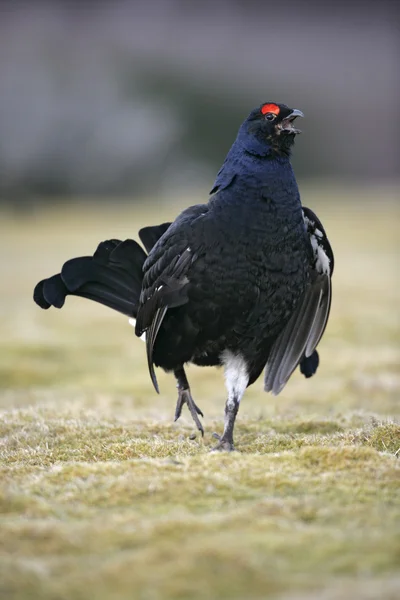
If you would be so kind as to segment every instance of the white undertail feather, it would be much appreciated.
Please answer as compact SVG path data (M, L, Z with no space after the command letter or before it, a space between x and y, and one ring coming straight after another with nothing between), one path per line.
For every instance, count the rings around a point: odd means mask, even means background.
M234 406L235 401L239 403L247 386L249 378L247 370L247 365L242 356L233 354L230 350L225 350L221 355L221 360L224 366L226 386L228 391L228 396L227 405L230 405Z

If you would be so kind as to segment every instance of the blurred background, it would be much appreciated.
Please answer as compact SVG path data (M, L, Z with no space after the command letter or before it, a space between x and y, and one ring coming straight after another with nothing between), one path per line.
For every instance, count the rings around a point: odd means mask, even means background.
M398 569L400 413L399 164L399 37L396 2L350 0L346 2L226 0L8 1L0 1L0 303L0 597L9 600L81 600L88 597L98 600L256 599L273 597L288 600L400 598ZM136 237L140 227L172 220L184 207L207 200L207 194L242 121L254 107L266 101L282 102L305 113L292 158L304 203L316 211L326 229L335 254L333 306L320 349L321 363L317 376L308 381L297 371L279 398L264 393L261 379L246 392L237 426L238 455L220 457L207 452L215 443L211 432L221 432L225 395L222 370L190 367L188 375L195 399L205 413L205 440L193 439L193 425L188 410L173 424L176 391L174 378L157 369L161 394L154 393L147 369L145 348L124 317L100 305L71 297L62 311L40 309L31 298L36 282L55 273L70 257L91 254L102 239Z
M264 101L278 101L301 109L306 115L294 160L298 177L364 183L393 181L398 173L398 113L399 91L397 3L388 1L306 2L287 0L283 3L249 0L188 1L166 0L97 2L96 1L1 2L0 6L0 202L15 206L72 196L106 198L112 195L135 199L152 194L170 197L178 190L207 192L239 126L252 108Z

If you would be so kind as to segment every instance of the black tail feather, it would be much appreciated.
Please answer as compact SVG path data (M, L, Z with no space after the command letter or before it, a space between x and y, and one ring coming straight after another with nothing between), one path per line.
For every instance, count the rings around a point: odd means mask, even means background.
M53 305L57 308L61 308L65 302L65 298L68 293L68 290L63 282L60 273L47 279L40 281L36 286L34 290L34 300L41 308L46 309Z
M72 295L89 299L104 305L129 317L136 317L137 307L137 303L126 299L117 294L111 289L104 285L93 283L88 283L83 286L76 292Z
M120 240L115 239L111 239L100 243L99 244L93 256L93 259L102 264L107 264L111 253L118 245L122 243Z
M148 254L160 238L167 230L171 224L170 222L166 222L162 224L157 226L150 226L142 228L139 232L139 237L145 248Z
M62 268L61 275L62 279L70 293L74 293L87 283L94 282L107 286L119 293L129 295L132 291L132 278L128 272L121 268L115 267L111 264L105 265L99 264L91 258L87 257L82 257L68 260Z
M67 295L73 295L87 298L105 305L130 317L136 317L142 281L142 267L147 255L140 246L133 240L126 240L122 242L118 240L109 240L100 243L93 257L82 257L69 260L64 264L61 273L38 283L34 291L34 301L45 310L51 306L62 308Z

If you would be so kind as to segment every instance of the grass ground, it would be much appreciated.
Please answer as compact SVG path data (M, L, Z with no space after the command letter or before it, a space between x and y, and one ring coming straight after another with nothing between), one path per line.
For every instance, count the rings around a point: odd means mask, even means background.
M3 250L0 265L0 472L0 597L5 599L82 600L290 599L387 599L400 597L400 519L399 334L398 236L399 217L389 190L361 192L350 189L321 194L316 190L304 191L305 203L316 209L325 224L336 253L333 311L321 348L321 365L317 377L307 381L296 373L278 399L263 393L261 380L249 389L241 406L236 431L237 453L210 454L212 431L221 431L225 391L220 370L189 368L193 395L205 414L206 438L189 439L194 430L187 412L175 425L172 420L176 397L173 378L158 372L161 396L154 393L147 374L144 347L122 316L84 300L71 298L63 311L41 311L30 299L35 281L56 271L66 258L93 251L100 238L134 236L140 226L174 217L179 206L150 205L139 210L120 205L109 211L76 206L20 216L2 214L0 228Z

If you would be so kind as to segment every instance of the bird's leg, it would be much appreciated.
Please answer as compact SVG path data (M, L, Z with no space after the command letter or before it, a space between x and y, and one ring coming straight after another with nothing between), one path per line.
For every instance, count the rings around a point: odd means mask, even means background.
M178 369L174 370L174 372L177 382L178 394L178 398L175 413L175 422L181 416L182 408L185 403L187 404L192 417L196 425L202 436L204 435L204 429L198 417L198 415L204 416L202 412L195 403L191 395L189 384L183 366Z
M249 378L247 364L242 356L234 354L229 351L225 351L223 355L223 362L225 369L226 386L228 391L228 398L226 402L225 409L224 430L221 437L216 434L212 434L220 441L213 450L224 451L230 451L234 450L233 432L236 417L238 412L241 399L248 384Z
M236 416L238 412L239 408L239 400L236 398L228 399L226 403L225 408L224 430L222 436L215 433L212 436L219 440L219 442L215 448L212 449L215 451L233 451L234 449L233 433Z

